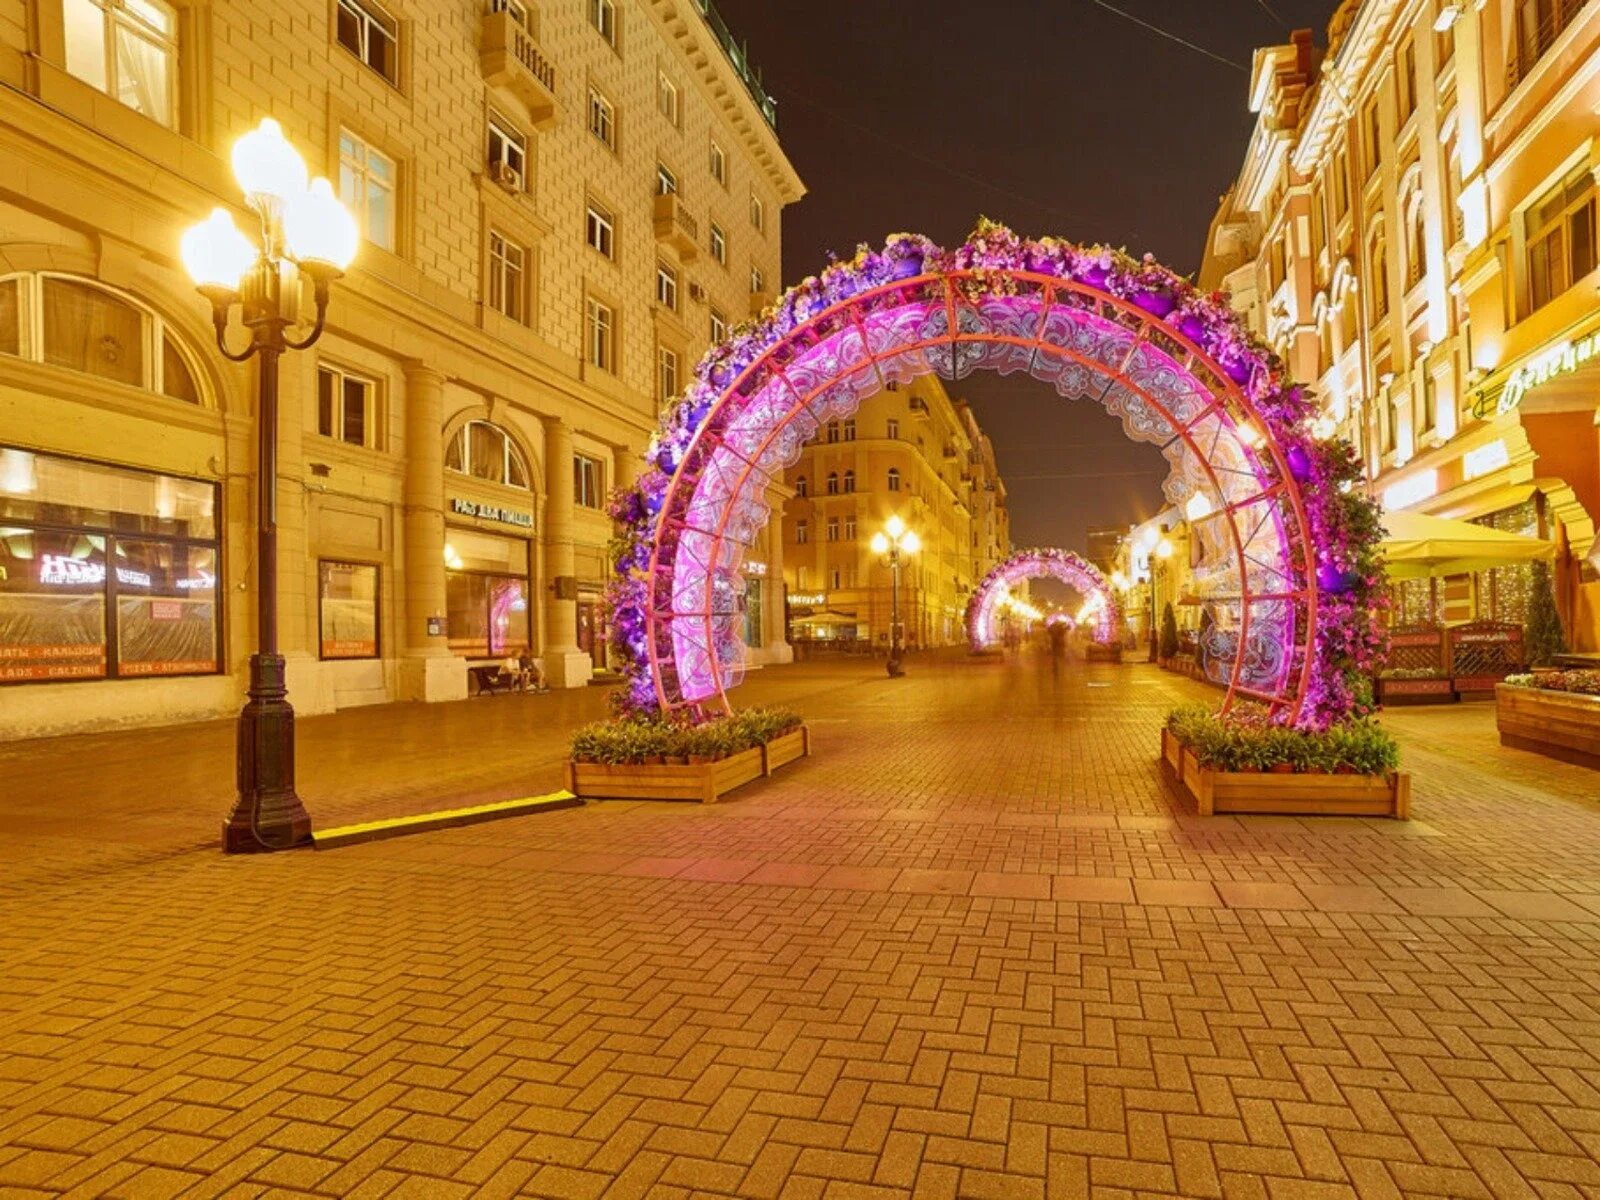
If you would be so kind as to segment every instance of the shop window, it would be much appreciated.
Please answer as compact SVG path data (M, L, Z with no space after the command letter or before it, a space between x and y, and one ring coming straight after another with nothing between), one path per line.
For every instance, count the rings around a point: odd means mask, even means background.
M488 257L489 275L488 300L490 307L516 322L525 324L527 320L527 248L496 230L491 230L489 236L489 252Z
M588 19L592 26L608 44L615 48L618 40L617 19L617 11L615 0L587 0Z
M353 375L335 367L323 366L318 370L318 433L354 446L377 447L376 386L372 380Z
M615 107L608 97L598 89L592 86L588 89L588 131L612 151L616 150L616 116Z
M516 129L514 125L496 112L491 111L488 120L487 164L490 176L494 181L513 191L522 191L526 185L527 150L525 136Z
M658 112L674 127L679 127L681 118L681 105L679 87L662 71L658 76L658 85L657 92Z
M215 484L66 459L14 448L0 448L0 683L214 673L219 672L218 550Z
M347 129L340 130L340 194L343 201L356 215L367 240L384 249L395 252L398 242L397 196L398 170L396 161Z
M19 275L0 281L0 352L43 362L199 405L201 397L192 368L162 318L135 302L90 281L54 275Z
M595 509L603 507L604 464L598 459L582 454L575 454L573 458L574 488L574 502L580 506Z
M585 348L587 363L601 370L615 373L615 314L610 306L591 297L586 300L586 327Z
M764 602L764 588L765 580L759 576L751 575L745 579L744 612L744 641L747 646L753 648L762 648L765 644L765 634L762 617Z
M178 30L176 10L162 0L63 0L63 14L66 69L71 75L171 129L177 125Z
M1531 309L1538 309L1567 290L1596 268L1595 185L1592 170L1585 164L1538 199L1526 213L1526 261Z
M678 395L680 385L680 357L676 350L663 346L658 348L657 357L657 378L658 400L664 405Z
M587 245L609 260L615 257L615 224L613 215L608 209L591 199L586 205L585 236Z
M324 659L370 659L378 656L379 602L379 569L376 565L323 560L319 564L319 602L320 656Z
M450 651L471 659L514 657L532 649L529 572L529 544L525 539L504 537L470 530L452 528L446 530L446 602Z
M445 459L445 469L488 481L528 490L530 476L526 462L519 447L503 429L487 421L473 420L462 426L448 444Z

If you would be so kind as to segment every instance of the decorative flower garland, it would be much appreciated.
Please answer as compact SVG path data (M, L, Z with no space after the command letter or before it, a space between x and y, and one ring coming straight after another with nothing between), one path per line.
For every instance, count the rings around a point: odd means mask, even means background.
M1037 577L1055 578L1086 592L1103 597L1103 607L1094 614L1095 640L1102 643L1111 641L1117 628L1118 606L1109 586L1098 569L1077 554L1060 548L1036 548L1016 552L993 566L974 589L966 610L965 623L969 643L976 647L986 640L978 626L989 590L999 585Z
M925 274L971 271L958 285L974 301L1015 291L1010 272L1027 272L1066 280L1130 302L1165 323L1207 353L1253 402L1300 488L1315 547L1318 619L1309 687L1297 725L1314 731L1372 710L1369 677L1386 652L1386 639L1377 615L1386 602L1377 547L1381 532L1379 508L1361 489L1362 472L1353 447L1341 439L1317 439L1311 432L1312 403L1288 376L1281 360L1246 328L1223 292L1205 293L1149 256L1139 260L1105 246L1085 247L1051 238L1023 239L1001 224L983 218L965 243L947 251L921 235L893 234L880 250L862 246L850 261L837 261L791 288L759 317L738 326L726 342L707 351L684 394L669 405L646 453L646 468L632 487L615 492L608 510L618 526L609 550L616 574L608 590L613 660L627 679L615 702L620 711L637 715L658 711L647 646L648 573L654 527L671 481L694 437L724 391L758 358L823 311L866 291Z

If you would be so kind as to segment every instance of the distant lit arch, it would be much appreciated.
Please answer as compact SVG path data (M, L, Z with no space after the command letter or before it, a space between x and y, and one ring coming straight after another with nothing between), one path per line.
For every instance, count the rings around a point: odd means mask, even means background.
M1085 622L1092 622L1094 640L1107 645L1115 639L1118 621L1118 607L1115 595L1108 581L1100 570L1077 554L1063 549L1041 548L1020 551L994 566L985 576L969 599L965 619L970 647L976 651L993 645L1001 639L1000 623L1009 594L1019 584L1033 579L1053 578L1078 592L1092 611L1085 614Z

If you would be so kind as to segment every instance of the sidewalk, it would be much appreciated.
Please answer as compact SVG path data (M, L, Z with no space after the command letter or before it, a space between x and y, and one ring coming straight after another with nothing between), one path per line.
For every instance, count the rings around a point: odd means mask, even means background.
M1600 1196L1600 802L1597 773L1497 747L1488 706L1395 713L1415 785L1413 822L1193 816L1157 770L1155 732L1166 709L1203 689L1156 669L923 656L900 681L848 664L758 672L739 699L793 702L812 722L816 755L713 806L615 802L339 850L226 859L210 845L229 791L227 727L86 738L5 757L29 781L22 797L0 799L0 836L24 865L0 884L0 1194L646 1197L1258 1197L1270 1200ZM497 697L442 709L375 709L307 722L304 779L313 815L459 789L552 785L565 726L593 714L601 696Z

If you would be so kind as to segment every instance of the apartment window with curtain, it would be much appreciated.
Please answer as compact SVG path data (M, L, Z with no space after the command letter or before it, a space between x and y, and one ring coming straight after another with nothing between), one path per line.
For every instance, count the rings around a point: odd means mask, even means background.
M75 77L169 128L177 126L178 36L176 9L161 0L63 0L66 70Z
M524 490L529 490L531 476L526 460L517 444L504 429L487 421L472 420L465 423L446 444L445 470Z
M338 42L364 64L391 84L398 84L399 59L398 48L398 25L392 17L367 0L338 0L336 35Z
M378 445L378 425L376 409L377 386L373 380L346 371L341 368L325 365L318 368L318 434L351 445L374 448Z
M398 169L394 160L347 129L340 129L340 197L355 213L367 239L383 249L394 251L397 246L397 195Z
M603 465L600 460L583 454L575 454L573 459L574 477L574 500L577 505L588 508L600 508L603 503Z
M1585 163L1538 199L1525 213L1526 265L1530 310L1536 310L1569 289L1596 268L1595 185L1592 169Z
M489 277L488 300L492 308L518 323L527 323L527 289L526 248L497 231L491 230L489 236Z

